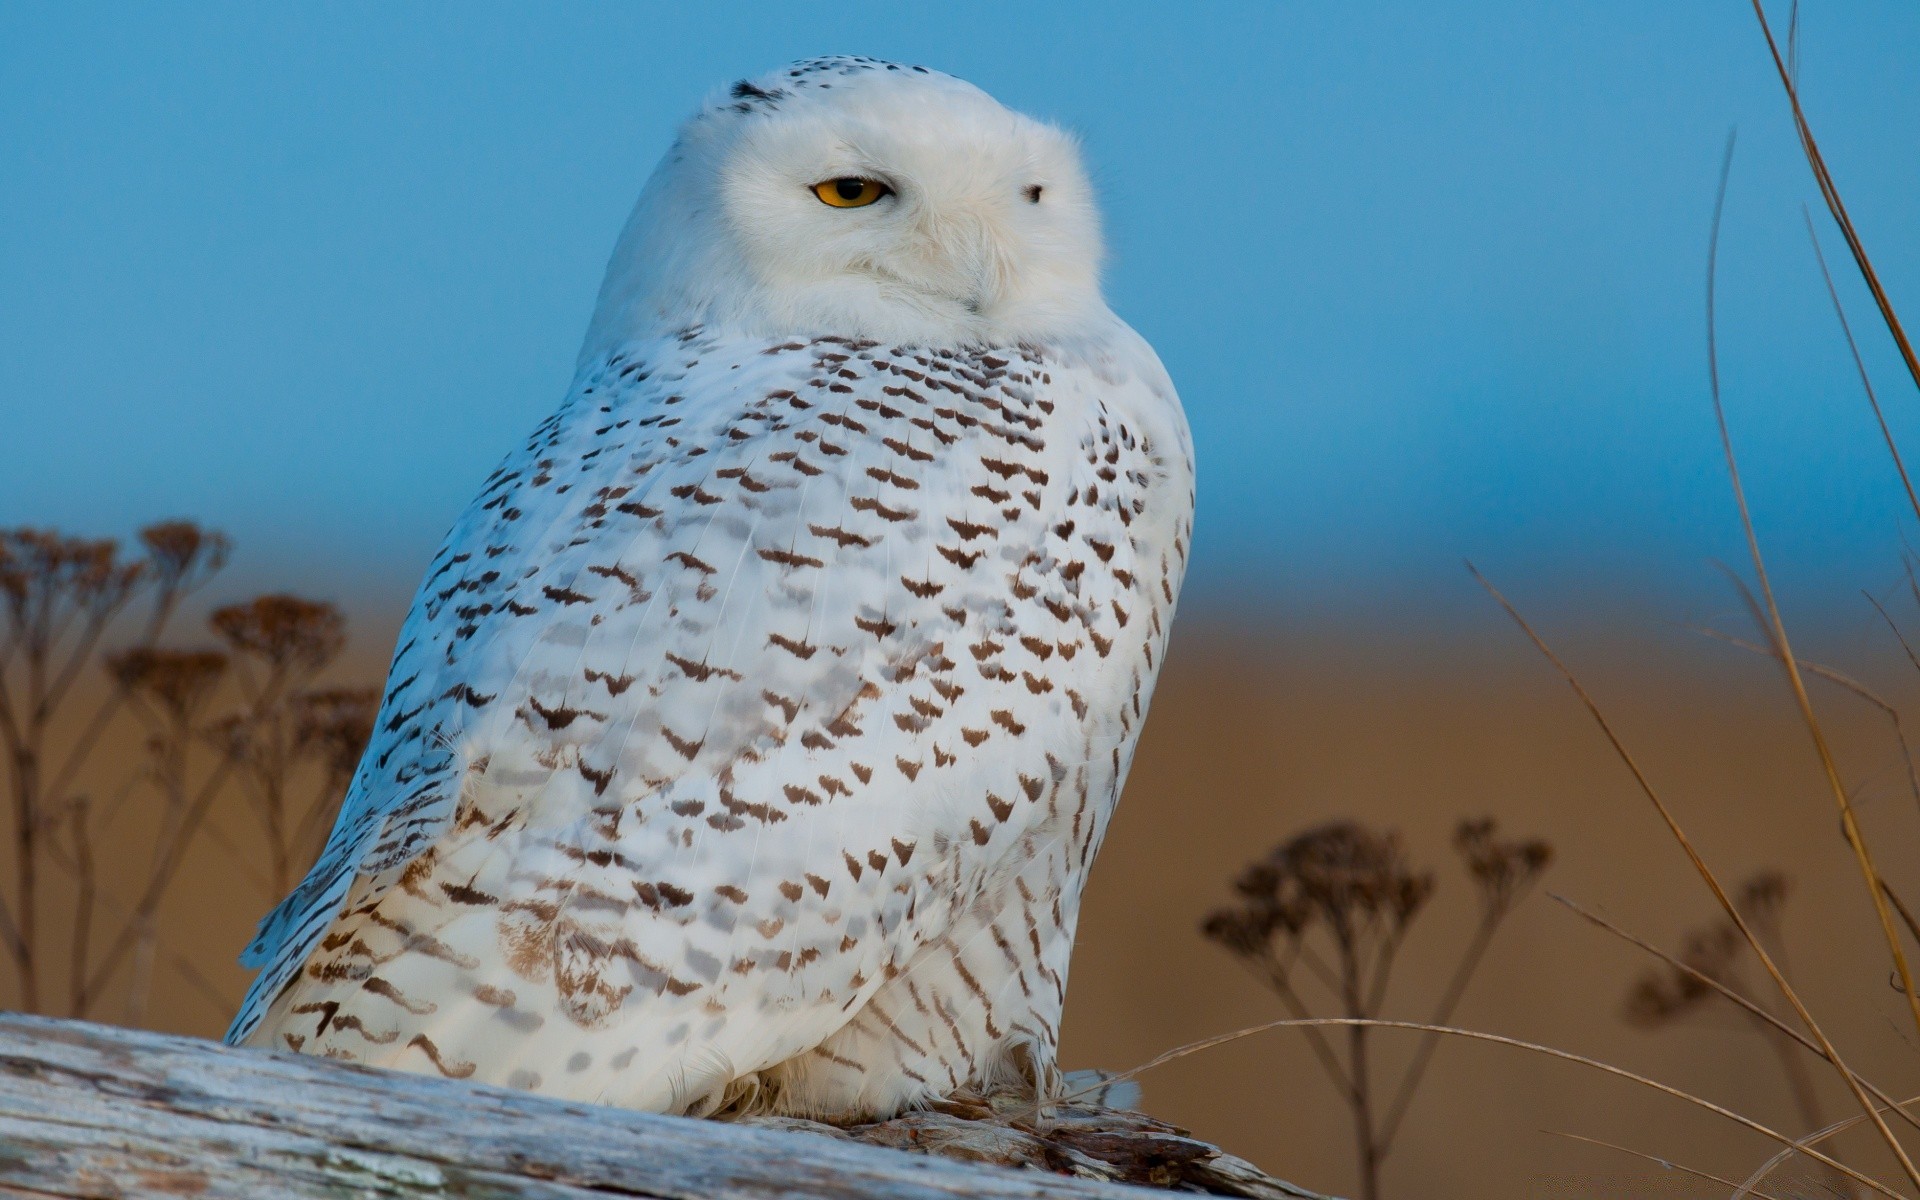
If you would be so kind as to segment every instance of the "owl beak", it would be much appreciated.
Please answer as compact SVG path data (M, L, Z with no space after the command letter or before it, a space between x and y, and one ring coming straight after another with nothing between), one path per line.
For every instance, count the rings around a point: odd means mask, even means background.
M940 263L939 275L945 276L946 284L938 289L972 315L980 315L996 307L1006 294L1009 282L1007 264L988 222L949 214L942 218L930 219L922 225L921 234L935 250L935 261Z
M1010 280L1007 265L991 237L983 231L972 243L961 274L971 285L960 298L969 313L979 315L994 309L1008 292Z

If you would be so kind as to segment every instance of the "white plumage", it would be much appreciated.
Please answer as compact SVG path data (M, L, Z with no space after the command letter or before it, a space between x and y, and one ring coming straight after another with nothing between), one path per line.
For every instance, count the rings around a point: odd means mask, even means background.
M834 57L739 83L692 118L645 190L615 252L569 398L494 474L447 537L404 626L376 732L328 845L305 883L265 920L246 960L263 968L228 1038L661 1111L881 1116L944 1094L1020 1082L1050 1088L1079 893L1124 779L1164 649L1187 553L1192 507L1191 448L1177 398L1151 350L1101 302L1095 210L1071 140L946 75L871 60Z

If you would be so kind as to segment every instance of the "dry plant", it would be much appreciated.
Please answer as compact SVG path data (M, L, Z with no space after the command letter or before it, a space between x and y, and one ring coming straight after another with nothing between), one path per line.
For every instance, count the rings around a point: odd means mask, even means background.
M1439 1032L1426 1032L1380 1108L1369 1040L1384 1007L1395 962L1412 926L1434 893L1436 875L1409 866L1398 833L1372 831L1352 821L1339 821L1300 833L1245 869L1235 882L1236 902L1208 915L1201 931L1250 969L1297 1021L1314 1019L1309 998L1324 995L1346 1019L1344 1055L1319 1025L1303 1025L1307 1041L1351 1112L1362 1200L1378 1200L1381 1172L1438 1044ZM1553 849L1543 840L1501 840L1491 818L1460 822L1453 842L1477 891L1478 921L1435 1005L1429 1026L1446 1026L1463 997L1499 926L1551 862Z
M1668 968L1636 989L1629 1011L1642 1020L1663 1024L1712 1001L1729 1003L1754 1024L1779 1057L1807 1133L1794 1138L1741 1113L1632 1071L1564 1050L1444 1024L1384 1020L1367 1011L1368 992L1344 987L1340 970L1308 967L1349 1001L1345 1017L1311 1017L1291 986L1305 911L1277 890L1267 900L1267 881L1285 867L1292 842L1242 878L1243 907L1211 917L1207 932L1267 975L1293 1016L1178 1047L1114 1079L1130 1078L1167 1062L1271 1029L1303 1030L1359 1115L1367 1110L1351 1067L1332 1054L1325 1030L1397 1029L1419 1033L1425 1046L1441 1035L1512 1047L1629 1081L1730 1121L1781 1147L1743 1181L1734 1181L1648 1153L1577 1134L1564 1135L1730 1187L1733 1200L1783 1200L1761 1188L1786 1164L1802 1158L1822 1172L1826 1194L1853 1195L1856 1188L1895 1200L1920 1198L1920 1169L1907 1145L1920 1126L1920 1096L1898 1099L1847 1061L1787 976L1778 921L1787 890L1782 876L1762 875L1731 891L1711 868L1591 693L1506 596L1469 563L1469 571L1571 688L1718 904L1722 919L1672 955L1563 897L1553 897L1585 920L1655 957ZM1920 779L1898 710L1849 676L1795 655L1752 521L1720 387L1715 316L1719 230L1735 144L1729 136L1713 213L1707 263L1706 322L1710 396L1755 579L1754 588L1733 577L1760 634L1760 643L1725 638L1777 661L1806 730L1874 914L1871 936L1885 947L1892 986L1920 1035L1920 996L1903 934L1920 946L1920 922L1881 871L1806 685L1809 677L1838 685L1889 716L1916 801L1920 801ZM1750 3L1787 99L1801 147L1823 198L1916 388L1920 390L1920 363L1831 176L1800 102L1796 71L1797 5L1793 8L1784 52L1760 0ZM1809 217L1816 257L1869 404L1914 515L1920 519L1920 500L1865 366ZM1908 1190L1902 1191L1823 1148L1844 1130L1870 1128ZM1832 1070L1859 1113L1829 1124L1823 1123L1813 1083L1796 1051ZM1374 929L1372 946L1396 947L1421 901L1396 909L1388 887L1361 924ZM1371 1123L1356 1119L1365 1196L1375 1195L1380 1147L1369 1148ZM1869 596L1917 672L1920 657L1883 605ZM1375 863L1399 864L1397 843L1375 839ZM1920 571L1909 557L1907 587L1920 604Z
M1579 679L1503 595L1475 571L1476 577L1575 691L1720 906L1721 921L1690 940L1679 955L1665 954L1581 909L1581 915L1661 958L1668 972L1641 982L1628 1011L1646 1022L1665 1023L1716 999L1731 1002L1760 1030L1780 1059L1808 1135L1786 1141L1786 1147L1735 1189L1735 1198L1753 1195L1770 1174L1798 1154L1828 1170L1830 1190L1847 1195L1855 1184L1889 1197L1904 1194L1816 1147L1846 1127L1871 1126L1908 1186L1920 1195L1920 1168L1891 1122L1920 1131L1909 1101L1898 1101L1847 1062L1788 977L1778 929L1786 882L1778 875L1762 875L1734 892L1723 885ZM1904 755L1908 746L1897 710L1849 677L1799 658L1792 647L1751 517L1720 386L1715 314L1719 228L1735 146L1730 136L1714 208L1707 266L1706 328L1711 401L1753 571L1755 587L1734 581L1761 636L1760 644L1740 643L1774 658L1795 701L1874 913L1873 937L1884 944L1893 983L1920 1034L1920 998L1901 928L1920 940L1920 930L1880 868L1806 684L1809 677L1836 683L1889 714ZM1800 104L1796 65L1797 6L1793 11L1784 53L1759 0L1751 5L1786 95L1803 152L1825 202L1916 386L1920 388L1920 364L1848 214ZM1920 503L1862 359L1815 235L1815 253L1874 416L1916 517L1920 517ZM1836 1125L1825 1124L1801 1051L1810 1052L1838 1077L1860 1114ZM1746 977L1750 963L1761 970L1758 980ZM1919 780L1908 755L1908 779Z
M0 940L12 969L13 1007L82 1017L97 1015L111 988L120 984L125 1022L141 1021L162 953L158 914L192 847L205 835L217 836L241 869L249 857L208 820L215 799L237 788L261 823L271 872L257 879L263 892L277 898L316 850L371 727L377 692L317 685L344 645L344 618L332 605L276 594L214 610L208 622L216 644L182 649L163 644L184 602L224 568L232 548L227 537L182 520L149 525L132 555L111 539L81 539L46 530L0 530L0 749L5 755L12 887L0 896ZM144 870L105 877L100 869L101 847L135 835L151 839ZM132 764L111 761L112 734L132 724L143 751ZM230 1001L212 990L191 962L169 955L165 960L223 1011ZM48 912L49 869L61 872L71 911Z
M1623 1017L1631 1024L1647 1030L1666 1029L1706 1015L1728 1012L1765 1045L1777 1062L1797 1119L1810 1131L1828 1125L1809 1064L1800 1047L1783 1029L1783 1016L1763 978L1753 979L1754 960L1736 925L1723 918L1686 933L1674 964L1650 969L1633 984L1623 1007ZM1770 950L1789 979L1783 925L1784 910L1792 889L1786 874L1769 868L1752 875L1734 891L1734 903L1749 927ZM1853 1196L1852 1184L1828 1170L1826 1185L1835 1196Z

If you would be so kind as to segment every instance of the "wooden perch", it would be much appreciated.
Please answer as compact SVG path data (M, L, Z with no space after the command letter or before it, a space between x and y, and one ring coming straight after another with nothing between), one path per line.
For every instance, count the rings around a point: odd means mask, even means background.
M299 1056L234 1049L202 1040L14 1014L0 1014L0 1197L127 1198L165 1195L244 1200L284 1197L468 1197L489 1200L588 1200L594 1198L906 1197L927 1200L1003 1200L1049 1196L1120 1200L1148 1195L1115 1179L1270 1200L1323 1200L1141 1115L1071 1107L1038 1122L995 1118L990 1110L917 1114L877 1125L838 1130L805 1122L724 1123L658 1116Z

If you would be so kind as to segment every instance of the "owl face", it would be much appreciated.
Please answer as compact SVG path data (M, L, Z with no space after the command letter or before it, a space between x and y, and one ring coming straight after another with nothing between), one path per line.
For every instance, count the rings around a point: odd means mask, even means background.
M1093 328L1107 314L1097 286L1101 248L1097 212L1073 139L1055 127L1012 112L970 84L936 72L861 59L826 59L735 84L689 122L643 194L611 265L589 346L696 322L774 336L829 333L906 342L991 343L1063 337Z

